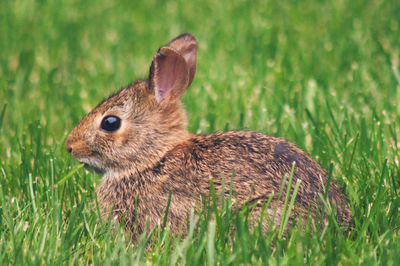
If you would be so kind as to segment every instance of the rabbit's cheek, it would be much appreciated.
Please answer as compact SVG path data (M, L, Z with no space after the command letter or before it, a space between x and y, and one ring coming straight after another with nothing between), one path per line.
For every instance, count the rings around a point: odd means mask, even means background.
M111 141L113 142L113 146L122 148L131 145L132 140L134 140L134 136L133 135L131 130L130 132L130 128L121 128L121 129L114 133L113 134L111 137Z

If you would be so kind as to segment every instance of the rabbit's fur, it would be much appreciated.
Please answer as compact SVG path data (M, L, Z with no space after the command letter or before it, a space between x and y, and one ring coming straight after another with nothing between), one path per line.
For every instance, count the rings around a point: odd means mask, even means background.
M273 214L273 209L277 208L277 215L271 218L279 225L285 197L277 198L284 176L290 173L294 161L295 163L292 190L297 179L302 181L297 195L291 220L297 217L304 220L310 213L313 217L320 206L318 193L324 194L324 188L327 182L327 173L303 151L286 140L248 131L234 131L204 135L194 135L186 131L186 117L180 101L182 95L192 82L196 69L197 41L191 34L183 34L173 40L158 51L153 59L148 80L136 82L114 94L94 108L71 132L66 142L67 149L75 158L104 176L98 189L98 198L103 218L107 217L112 209L112 216L119 220L124 219L127 229L142 233L147 219L149 229L158 224L163 218L170 190L172 192L169 210L168 219L172 231L176 233L181 229L185 232L188 211L194 206L199 206L202 196L208 196L210 187L209 178L213 178L216 194L222 191L222 175L226 176L224 192L229 193L229 182L233 172L233 195L235 206L240 207L245 203L257 204L253 212L256 216L260 213L261 205L274 193L273 200L266 214ZM333 179L330 184L328 199L336 209L339 224L347 224L352 216L345 197ZM102 129L102 121L109 115L119 117L121 122L120 127L112 132Z

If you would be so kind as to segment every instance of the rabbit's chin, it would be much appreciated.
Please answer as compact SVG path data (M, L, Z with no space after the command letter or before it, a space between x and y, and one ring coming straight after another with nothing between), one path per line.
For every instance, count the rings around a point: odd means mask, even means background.
M105 170L105 169L101 167L99 163L95 160L88 158L80 158L79 161L83 163L84 163L86 169L87 169L101 175L104 175L106 171Z

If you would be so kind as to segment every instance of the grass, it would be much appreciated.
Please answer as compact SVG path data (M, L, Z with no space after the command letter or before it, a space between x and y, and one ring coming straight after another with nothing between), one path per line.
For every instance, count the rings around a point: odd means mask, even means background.
M400 1L269 1L222 0L218 1L91 1L56 0L52 1L2 1L0 15L0 264L140 264L146 262L153 264L338 264L346 265L371 264L395 265L400 261L400 173L399 169L400 123L400 36ZM247 211L237 214L231 212L229 200L219 208L212 198L200 216L189 216L190 229L187 237L173 236L167 227L154 228L153 237L142 236L137 244L131 244L120 226L100 219L95 194L99 176L87 172L65 152L64 143L67 134L86 112L111 93L137 79L146 77L152 57L157 48L182 32L192 32L199 41L198 67L195 80L183 98L189 116L189 130L198 134L231 129L251 129L288 139L304 149L327 169L345 192L354 215L351 231L340 230L331 222L320 234L310 234L292 227L286 239L279 237L279 231L261 232L257 226L252 230L248 229Z

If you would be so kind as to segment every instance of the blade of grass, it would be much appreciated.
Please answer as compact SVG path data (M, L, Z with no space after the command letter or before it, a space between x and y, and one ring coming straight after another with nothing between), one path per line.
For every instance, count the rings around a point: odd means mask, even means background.
M215 247L214 242L215 242L214 238L215 238L216 225L215 221L211 221L209 225L207 239L207 255L208 265L215 265Z
M285 199L283 208L282 213L281 219L285 220L289 218L287 217L286 219L287 213L288 211L289 213L288 206L288 202L290 197L293 178L294 174L294 169L296 164L297 163L293 162L291 171L289 177L288 183L286 191ZM286 226L286 224L282 223L282 221L280 222L279 239L283 234L284 230L284 226Z
M297 180L295 186L291 199L290 203L286 212L285 218L283 223L281 221L281 226L282 224L284 225L280 227L282 228L281 231L279 233L279 238L282 238L284 231L284 230L287 226L288 221L292 211L299 188L301 184L301 180Z
M7 104L4 104L4 105L0 114L0 130L2 129L3 121L5 114L7 106Z
M73 176L77 171L83 167L84 167L84 164L80 164L78 165L74 168L65 176L58 181L57 184L60 185L64 184L67 180Z
M168 214L171 200L172 195L172 191L170 188L168 196L167 205L165 211L165 213L163 219L162 228L162 232L164 232L167 222L168 218Z
M29 184L30 192L32 205L34 210L35 213L37 210L35 198L35 194L33 190L32 175L31 173L28 174Z

